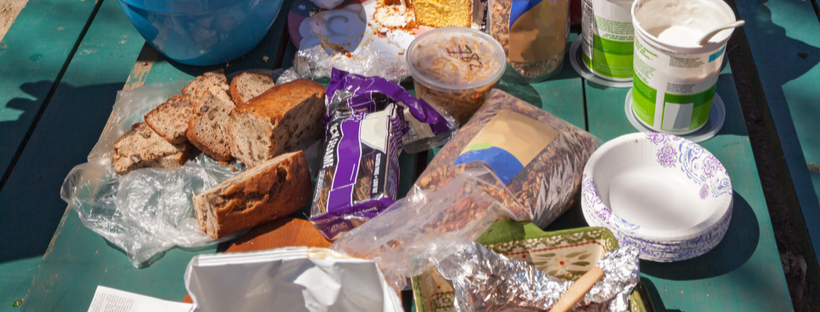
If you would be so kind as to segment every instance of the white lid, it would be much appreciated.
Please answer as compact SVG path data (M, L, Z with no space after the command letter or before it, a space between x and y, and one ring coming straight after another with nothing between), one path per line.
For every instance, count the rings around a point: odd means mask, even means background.
M506 58L502 47L495 39L485 33L470 28L458 27L446 27L428 31L417 37L409 46L406 57L412 77L429 86L447 89L470 89L484 86L494 83L500 79L506 67ZM450 66L441 66L441 75L434 75L430 71L437 56L446 60L452 60L457 69ZM426 48L439 43L445 49L430 49ZM466 45L462 48L458 42L453 41L461 39ZM472 70L460 70L472 66ZM490 66L486 69L479 69L478 65L482 68ZM452 48L459 50L450 50Z

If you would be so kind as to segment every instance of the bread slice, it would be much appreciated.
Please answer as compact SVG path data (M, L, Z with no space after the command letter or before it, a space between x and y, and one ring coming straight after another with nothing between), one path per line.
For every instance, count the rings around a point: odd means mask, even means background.
M230 84L230 94L235 103L239 106L244 104L251 99L263 93L275 85L274 81L268 71L256 71L254 72L246 72L234 78Z
M231 114L229 128L231 151L234 157L249 167L255 166L278 155L292 151L298 144L321 139L324 132L323 122L325 113L324 97L326 90L321 84L311 80L298 79L291 82L275 86L241 106L236 107Z
M156 132L171 143L180 144L187 141L186 134L189 120L193 115L192 110L193 106L186 97L175 95L162 104L152 110L144 116L145 122Z
M167 141L147 125L143 122L135 125L114 143L113 167L118 174L123 175L135 169L145 167L168 168L176 168L182 166L188 158L192 149L188 144L173 144Z
M193 113L193 117L189 119L186 135L187 139L195 146L214 159L221 161L229 161L233 159L230 148L229 141L230 141L227 128L230 114L232 109L236 107L233 102L225 99L217 93L212 92L209 90L198 104L194 106Z
M213 238L220 238L231 233L252 227L274 219L288 215L307 205L310 201L311 187L310 177L306 159L302 151L280 155L225 181L213 188L193 197L193 202L198 221L203 231Z
M221 75L224 78L224 69L219 69L221 70L206 73L202 75L198 76L194 79L180 91L183 97L187 97L193 100L192 103L198 103L199 101L193 99L202 98L196 94L197 89L202 83L204 81L208 78Z

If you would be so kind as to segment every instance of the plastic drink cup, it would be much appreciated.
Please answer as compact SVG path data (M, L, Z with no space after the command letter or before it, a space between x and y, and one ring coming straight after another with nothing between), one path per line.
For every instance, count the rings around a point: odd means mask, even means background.
M636 0L632 7L633 24L635 31L633 92L632 90L633 111L639 121L655 131L682 135L692 133L703 127L708 121L726 45L734 29L725 30L712 37L706 45L700 45L698 40L710 30L735 21L734 13L725 2L718 0Z
M480 107L503 74L506 67L505 54L500 44L487 34L469 28L455 27L447 27L428 31L416 38L409 46L406 56L410 71L414 81L416 97L436 106L454 118L461 124L465 124Z

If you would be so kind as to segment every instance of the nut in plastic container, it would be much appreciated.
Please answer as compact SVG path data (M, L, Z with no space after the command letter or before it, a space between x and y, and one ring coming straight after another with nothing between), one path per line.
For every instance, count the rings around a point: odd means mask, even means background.
M429 31L417 37L408 48L407 61L415 85L416 97L437 105L455 118L462 124L466 123L473 114L482 104L503 74L506 67L504 51L499 43L487 34L468 28L448 27Z

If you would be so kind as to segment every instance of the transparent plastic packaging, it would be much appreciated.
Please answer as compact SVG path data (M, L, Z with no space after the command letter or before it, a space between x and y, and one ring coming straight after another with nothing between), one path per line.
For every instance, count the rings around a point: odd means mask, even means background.
M333 68L365 76L378 76L397 83L410 74L404 59L389 55L379 50L372 44L365 44L353 54L349 53L342 53L328 54L324 48L320 45L302 49L297 52L293 62L293 67L285 71L276 81L277 85L297 79L314 79L330 77Z
M440 188L467 171L477 168L490 168L499 178L496 188L504 188L508 192L500 193L497 199L511 211L519 211L531 215L533 223L542 228L546 227L572 205L580 188L584 166L601 141L590 134L543 110L495 88L490 94L484 104L475 114L438 153L418 179L410 193Z
M550 78L561 72L570 29L569 9L571 0L489 0L487 9L488 33L500 43L507 57L507 69L505 73L505 77L521 82L528 83L540 82Z
M142 121L143 115L179 91L188 82L169 82L148 85L129 91L119 91L112 115L98 142L88 156L88 162L74 167L65 179L61 189L61 196L77 213L83 224L125 252L134 266L139 267L159 259L164 252L176 246L190 248L214 244L220 242L211 238L202 231L196 218L191 200L193 194L212 187L242 171L242 165L237 163L226 167L201 153L183 166L175 169L140 168L122 176L114 172L111 163L114 142L128 130L132 124ZM231 239L236 236L230 236L219 241Z
M478 238L492 223L501 218L507 218L517 220L529 220L532 216L521 210L510 210L496 199L502 193L508 193L507 189L497 183L498 177L485 167L462 172L459 176L440 188L415 193L396 202L376 217L352 230L331 245L332 250L360 258L376 261L389 283L397 292L406 286L407 278L419 275L434 266L436 261L444 260L455 252L454 247L469 243Z

